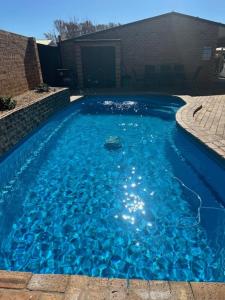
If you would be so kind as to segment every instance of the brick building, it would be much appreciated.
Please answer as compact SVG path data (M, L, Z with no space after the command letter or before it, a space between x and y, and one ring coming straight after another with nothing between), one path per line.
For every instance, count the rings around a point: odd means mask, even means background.
M71 69L73 73L74 83L79 87L108 87L133 86L138 85L143 86L174 83L179 85L182 80L189 83L196 82L204 84L209 84L215 76L215 50L218 45L218 41L224 39L225 35L225 25L223 24L178 13L173 12L151 18L134 22L109 29L67 40L60 42L60 48L63 68Z

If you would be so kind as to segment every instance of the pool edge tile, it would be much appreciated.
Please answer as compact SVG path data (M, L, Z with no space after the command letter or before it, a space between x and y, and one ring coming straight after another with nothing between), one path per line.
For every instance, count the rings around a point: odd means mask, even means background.
M22 289L26 288L27 285L32 276L32 273L24 272L16 272L0 270L0 288L18 289Z
M67 275L57 275L39 274L33 274L27 286L28 289L33 291L34 290L38 291L55 292L64 293L66 290L68 284L69 278L69 276Z

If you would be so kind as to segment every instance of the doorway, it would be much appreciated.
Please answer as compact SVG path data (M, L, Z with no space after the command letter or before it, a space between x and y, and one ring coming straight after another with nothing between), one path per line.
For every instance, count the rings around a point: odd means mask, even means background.
M84 88L108 88L115 87L116 82L115 61L115 47L111 46L85 46L81 48L82 57L82 61L84 81Z

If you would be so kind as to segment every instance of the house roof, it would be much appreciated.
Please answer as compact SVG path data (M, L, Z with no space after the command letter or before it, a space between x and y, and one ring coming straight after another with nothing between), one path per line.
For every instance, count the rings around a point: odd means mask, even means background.
M225 24L218 22L205 19L188 15L182 13L174 12L171 12L167 13L152 17L140 20L139 20L125 24L120 25L110 28L102 30L87 34L82 35L77 37L61 41L64 42L72 40L82 39L86 37L92 36L99 33L100 32L107 32L112 31L116 29L130 26L136 24L143 23L147 21L158 19L170 16L180 16L186 18L187 18L198 21L207 23L221 27L225 27Z
M81 39L77 38L73 40L75 41L73 42L80 42L78 43L83 42L93 42L91 43L95 42L97 43L98 42L119 42L122 40L120 39Z
M47 46L55 45L53 40L47 39L40 39L36 40L37 45L38 44L41 44Z

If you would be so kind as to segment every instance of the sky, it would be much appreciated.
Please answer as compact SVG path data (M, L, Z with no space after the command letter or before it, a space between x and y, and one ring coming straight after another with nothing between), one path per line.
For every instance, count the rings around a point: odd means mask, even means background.
M136 0L0 0L0 29L6 30L27 36L32 36L38 38L44 38L43 33L51 31L53 27L53 21L60 18L66 20L72 19L74 17L78 20L90 19L95 23L103 23L114 22L123 24L134 21L168 12L175 11L219 22L225 23L225 0Z

